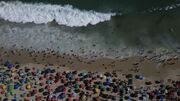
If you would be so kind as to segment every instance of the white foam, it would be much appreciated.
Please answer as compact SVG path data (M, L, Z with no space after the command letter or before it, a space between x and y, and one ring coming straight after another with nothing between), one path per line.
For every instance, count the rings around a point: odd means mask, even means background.
M178 8L180 5L180 3L176 4L169 5L163 8L157 8L159 7L156 8L148 9L149 12L157 11L161 11L165 10L166 11Z
M71 50L73 50L73 54L80 55L80 56L89 57L89 55L92 60L94 58L90 56L93 56L98 55L96 56L101 57L112 58L121 59L133 56L147 56L151 58L162 60L166 59L173 56L178 55L179 57L180 50L177 50L177 54L175 53L171 54L171 50L162 47L153 48L149 47L145 48L141 48L141 49L128 46L123 40L119 42L119 44L115 47L111 47L111 45L105 43L106 40L102 37L100 33L96 32L97 33L91 32L87 35L88 34L81 33L74 31L69 31L63 30L63 28L55 26L52 26L48 24L45 25L25 24L19 26L19 24L15 24L3 23L4 24L0 24L0 47L3 47L7 49L15 48L18 49L22 49L22 47L29 49L32 49L38 51L49 49L52 49L60 53L65 53L72 54ZM149 53L148 50L153 50L153 53ZM97 45L94 48L93 44ZM157 55L158 58L154 57Z
M0 18L13 22L22 23L33 22L37 24L47 23L52 21L54 20L60 25L64 25L72 27L77 26L86 26L89 24L94 25L100 22L102 22L110 20L112 16L116 15L112 13L101 13L93 11L84 11L74 8L70 5L63 6L59 5L54 5L38 3L32 4L23 3L18 1L14 2L7 2L1 1L0 4Z

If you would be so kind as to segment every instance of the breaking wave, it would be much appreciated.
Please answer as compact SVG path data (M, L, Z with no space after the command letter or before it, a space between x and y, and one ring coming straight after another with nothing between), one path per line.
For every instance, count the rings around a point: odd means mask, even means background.
M86 26L89 24L94 25L98 23L110 20L112 16L116 15L115 14L111 13L103 13L92 11L93 10L89 11L81 10L74 8L70 5L60 6L62 5L55 5L39 3L31 4L27 3L23 3L19 1L13 2L7 2L1 1L0 4L0 18L13 22L22 23L32 22L37 24L41 24L50 22L55 21L60 25L64 25L72 27L77 27Z

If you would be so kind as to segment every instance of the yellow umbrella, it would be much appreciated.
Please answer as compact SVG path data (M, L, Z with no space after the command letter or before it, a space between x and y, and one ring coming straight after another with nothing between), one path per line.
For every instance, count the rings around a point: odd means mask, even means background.
M26 89L31 89L31 85L27 84L26 87Z
M4 90L6 89L6 85L3 84L2 87L3 91Z
M95 92L98 93L101 91L97 88L95 88Z
M16 69L14 67L11 71L13 72L11 73L15 73L16 71Z

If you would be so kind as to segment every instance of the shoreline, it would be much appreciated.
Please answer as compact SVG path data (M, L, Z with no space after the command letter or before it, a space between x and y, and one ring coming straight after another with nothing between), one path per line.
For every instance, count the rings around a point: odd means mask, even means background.
M143 57L139 56L135 57L131 57L122 59L116 59L102 58L92 59L81 57L77 55L73 54L72 55L66 54L60 54L52 50L53 51L45 51L39 52L31 51L24 49L19 50L17 49L6 50L1 48L0 62L1 64L7 60L13 62L11 63L15 63L17 62L21 64L40 64L45 66L49 66L62 67L67 68L71 70L75 70L82 71L80 70L91 71L105 72L108 71L117 71L121 73L140 73L148 77L155 78L162 78L170 76L171 77L174 73L173 78L180 78L180 76L176 76L180 70L179 65L180 67L180 61L178 57L168 59L160 62L156 62L145 56Z

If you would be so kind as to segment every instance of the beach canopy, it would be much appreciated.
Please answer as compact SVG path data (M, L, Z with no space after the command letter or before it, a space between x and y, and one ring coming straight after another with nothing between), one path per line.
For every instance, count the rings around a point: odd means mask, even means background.
M18 101L16 99L12 99L11 101Z
M26 89L31 89L31 85L27 84L26 87Z
M14 87L14 89L17 89L21 86L19 84L15 84Z
M66 89L65 88L64 86L60 86L55 89L55 93L62 92Z
M8 67L10 69L14 67L14 65L8 61L6 61L4 65Z

